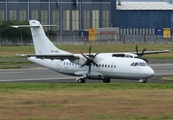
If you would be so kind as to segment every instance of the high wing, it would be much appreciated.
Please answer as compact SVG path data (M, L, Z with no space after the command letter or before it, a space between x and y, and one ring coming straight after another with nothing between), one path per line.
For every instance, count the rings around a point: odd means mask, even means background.
M58 59L62 60L69 59L71 61L79 59L79 57L77 56L72 55L74 54L56 54L58 55L54 54L51 54L47 55L49 54L45 55L40 55L32 54L34 55L31 54L29 55L25 55L28 57L34 57L42 59L52 59L50 60Z
M172 51L168 50L163 50L161 51L145 51L143 54L144 55L153 54L166 53L170 53ZM139 55L142 55L142 53L143 52L138 52ZM133 54L138 54L136 52Z
M34 57L42 59L52 59L50 60L58 59L62 60L69 59L71 61L75 60L80 59L77 55L73 54L47 54L43 55L29 54L30 55L26 55L24 56L30 57ZM161 51L145 51L144 53L140 52L136 53L138 52L123 53L104 53L105 56L105 54L112 55L109 57L130 57L132 58L137 57L137 53L139 56L153 54L165 53L169 53L172 51L168 50L163 50Z
M170 53L172 51L168 50L161 50L159 51L151 51L139 52L135 52L125 53L127 52L121 53L114 53L113 52L112 57L136 57L138 54L139 56L153 54L166 53Z

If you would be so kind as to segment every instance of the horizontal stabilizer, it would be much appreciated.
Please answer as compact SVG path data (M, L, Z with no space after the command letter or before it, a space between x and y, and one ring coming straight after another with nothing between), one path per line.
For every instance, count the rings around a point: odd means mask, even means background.
M16 28L20 28L31 27L40 27L40 25L14 25L10 27ZM44 27L60 27L57 25L41 25Z

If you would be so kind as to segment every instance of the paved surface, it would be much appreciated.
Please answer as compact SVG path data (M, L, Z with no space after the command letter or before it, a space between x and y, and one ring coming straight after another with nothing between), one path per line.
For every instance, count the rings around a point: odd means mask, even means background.
M77 78L74 76L69 76L58 73L53 71L46 68L42 68L41 66L40 68L36 67L38 68L20 69L12 69L0 70L0 82L51 82L68 83L76 83L75 79ZM168 76L173 76L173 64L167 63L165 64L150 64L150 65L154 70L156 75L149 79L148 80L149 83L173 83L173 82L168 81L164 81L160 79L163 77ZM116 80L111 80L111 82L138 82L138 80L130 80L114 79ZM94 80L88 80L86 81L87 83L94 82L98 82L102 83L102 81Z

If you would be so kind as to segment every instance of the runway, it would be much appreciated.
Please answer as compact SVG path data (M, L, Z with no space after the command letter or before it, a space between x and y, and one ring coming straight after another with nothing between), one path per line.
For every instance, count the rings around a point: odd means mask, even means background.
M31 69L1 69L0 72L0 82L45 82L49 83L53 82L62 83L76 83L76 77L74 76L69 76L58 73L53 71L46 68L33 68ZM148 83L173 83L173 82L165 81L161 80L162 77L167 76L173 76L173 64L150 64L150 65L153 69L155 71L155 75L152 78L148 79ZM111 82L138 82L138 80L132 80L116 79L112 79ZM102 83L102 81L96 80L88 80L85 82L90 83L94 83L98 82Z

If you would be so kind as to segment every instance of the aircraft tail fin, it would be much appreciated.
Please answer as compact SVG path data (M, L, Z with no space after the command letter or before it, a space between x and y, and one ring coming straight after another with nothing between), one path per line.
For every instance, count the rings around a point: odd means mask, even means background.
M34 44L35 52L35 54L39 55L40 54L69 54L71 53L61 50L54 45L48 38L45 34L43 27L44 26L56 26L54 25L41 25L39 21L34 20L30 20L29 23L31 25L25 25L11 26L15 28L24 27L30 27L33 40Z

